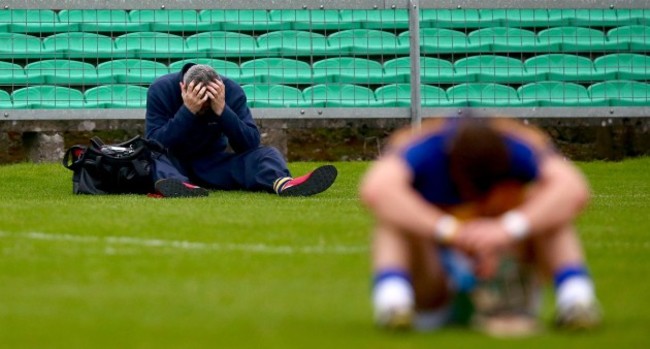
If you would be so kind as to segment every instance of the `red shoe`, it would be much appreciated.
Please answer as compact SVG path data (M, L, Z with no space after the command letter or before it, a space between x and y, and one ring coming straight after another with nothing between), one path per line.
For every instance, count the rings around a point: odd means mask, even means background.
M182 181L177 179L171 178L158 180L155 184L155 188L158 194L163 195L161 196L171 198L190 197L203 197L208 196L209 192L205 189Z
M280 196L311 196L322 192L328 189L334 182L337 176L337 169L331 165L326 165L316 169L308 174L295 178L286 177L278 179L274 184L274 188Z

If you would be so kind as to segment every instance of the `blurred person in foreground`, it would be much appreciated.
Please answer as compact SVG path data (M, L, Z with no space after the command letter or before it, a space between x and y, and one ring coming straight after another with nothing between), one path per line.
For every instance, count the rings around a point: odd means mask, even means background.
M146 112L146 136L159 142L168 149L168 154L157 158L154 178L157 195L164 197L188 197L209 195L207 189L262 191L273 193L283 196L308 196L320 193L332 185L337 175L336 167L329 165L323 166L301 177L292 178L282 154L276 148L260 145L260 133L253 119L243 90L236 82L219 75L211 66L188 63L178 72L165 75L157 79L148 89Z
M538 328L540 301L539 279L553 279L556 298L555 325L567 329L589 329L597 326L601 318L593 284L573 221L586 205L590 194L586 180L576 167L556 152L549 139L539 130L510 119L465 117L433 120L424 123L419 131L402 130L391 136L386 153L367 171L360 190L361 199L376 217L373 246L374 277L372 298L376 324L386 328L434 329L453 322L469 312L466 321L484 331L497 336L515 336L535 333Z

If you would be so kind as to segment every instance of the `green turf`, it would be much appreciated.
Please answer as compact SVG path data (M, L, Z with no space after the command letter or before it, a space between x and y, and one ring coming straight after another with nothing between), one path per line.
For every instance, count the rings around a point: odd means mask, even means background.
M91 197L71 195L71 173L58 164L0 166L0 348L181 348L315 348L437 348L441 347L498 348L641 348L650 346L650 283L644 279L650 272L650 157L616 163L580 163L590 180L594 194L592 204L578 222L606 316L605 328L589 335L567 335L547 329L542 335L522 340L497 340L458 327L433 333L386 334L372 327L369 299L369 274L368 242L372 221L357 201L357 185L369 163L338 163L340 177L330 190L313 198L280 198L274 195L236 192L213 192L209 198L156 200L142 196ZM290 166L296 174L314 168L314 163L295 163ZM550 318L551 304L545 303L544 316Z

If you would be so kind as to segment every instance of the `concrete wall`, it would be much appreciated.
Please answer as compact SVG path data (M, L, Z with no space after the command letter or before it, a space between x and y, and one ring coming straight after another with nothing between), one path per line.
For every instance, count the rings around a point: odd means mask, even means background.
M410 119L264 119L258 120L263 143L277 147L289 161L337 161L370 160L380 154L386 139L395 129L410 125ZM65 150L75 144L87 144L90 137L97 135L107 142L116 143L144 133L144 120L102 120L86 121L70 120L58 121L50 120L28 121L0 121L0 164L29 161L36 162L49 162L60 161ZM560 151L573 160L620 160L627 157L650 155L650 118L630 117L632 118L531 118L524 121L540 126L549 133Z

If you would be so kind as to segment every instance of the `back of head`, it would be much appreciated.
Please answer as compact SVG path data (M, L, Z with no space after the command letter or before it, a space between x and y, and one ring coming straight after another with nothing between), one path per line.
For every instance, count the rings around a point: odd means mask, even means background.
M195 81L195 84L201 83L206 84L212 81L220 79L215 69L210 66L202 64L198 64L190 67L185 74L183 78L183 82L188 86L190 82Z
M457 131L451 142L449 150L450 172L452 179L456 184L464 200L475 200L483 197L488 194L490 190L502 181L508 173L510 160L504 139L498 131L491 127L488 119L466 118L459 122Z

